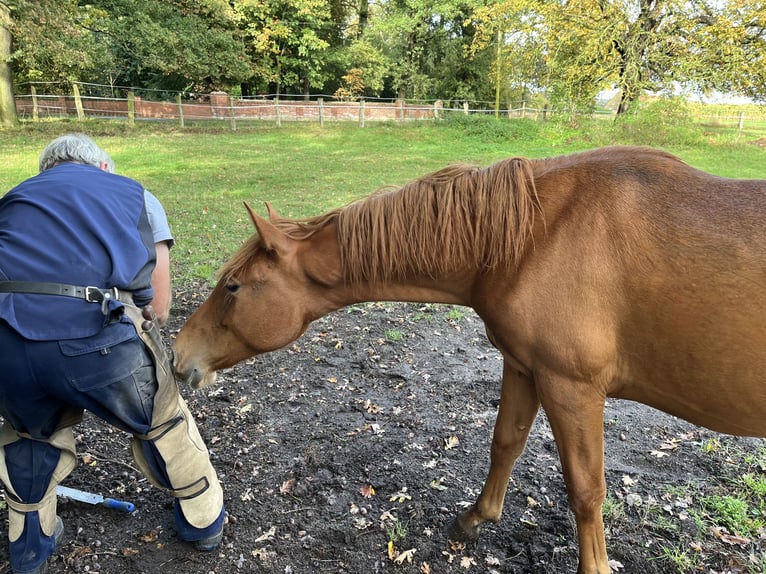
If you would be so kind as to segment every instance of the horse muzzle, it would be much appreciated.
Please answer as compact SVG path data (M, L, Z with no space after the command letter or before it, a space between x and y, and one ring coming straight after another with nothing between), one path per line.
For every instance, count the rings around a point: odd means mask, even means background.
M179 365L178 354L174 354L172 362L172 370L175 378L179 383L188 385L195 389L199 389L213 384L217 379L217 372L201 368L193 364L189 365Z

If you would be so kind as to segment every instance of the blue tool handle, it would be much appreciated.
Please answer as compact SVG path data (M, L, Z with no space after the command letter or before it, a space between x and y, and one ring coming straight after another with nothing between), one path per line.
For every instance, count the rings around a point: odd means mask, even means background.
M135 509L135 505L129 502L121 501L110 498L105 498L103 504L109 508L120 510L128 513L132 513Z

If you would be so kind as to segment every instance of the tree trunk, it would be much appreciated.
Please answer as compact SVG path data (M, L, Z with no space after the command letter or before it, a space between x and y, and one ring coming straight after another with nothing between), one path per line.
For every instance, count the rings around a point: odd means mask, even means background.
M358 11L359 24L357 36L358 39L362 37L367 26L369 18L369 0L359 0Z
M13 76L9 61L11 53L11 46L12 38L10 28L11 23L10 8L6 3L0 1L0 127L5 128L9 128L15 126L18 121L17 117L13 87Z

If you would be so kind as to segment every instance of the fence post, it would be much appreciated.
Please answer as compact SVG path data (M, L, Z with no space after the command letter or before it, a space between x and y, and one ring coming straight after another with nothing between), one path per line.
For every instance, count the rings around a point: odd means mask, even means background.
M398 112L398 117L401 122L405 119L405 100L401 98L397 100Z
M234 103L234 98L231 96L229 96L229 110L231 121L231 130L236 132L236 113Z
M32 117L36 122L39 118L38 106L36 90L35 86L31 86L32 104Z
M467 101L466 100L463 104L463 110L465 115L468 115L469 113L469 106Z
M279 98L275 96L274 100L275 114L277 127L281 127L281 112L279 104Z
M317 103L318 101L318 107L319 119L320 127L324 127L324 115L323 98L318 98Z
M742 130L744 126L744 112L740 112L740 114L738 126L738 130Z
M440 119L440 111L443 107L443 101L441 100L436 100L434 104L434 118L436 119Z
M127 93L128 122L128 126L132 129L135 125L135 94L132 90Z
M85 120L85 116L78 84L76 83L72 83L74 97L78 120L82 121Z
M362 128L364 127L365 115L365 100L361 98L360 97L359 106L359 127Z
M176 97L176 101L178 109L179 117L179 124L181 128L185 128L184 115L181 95L179 92Z

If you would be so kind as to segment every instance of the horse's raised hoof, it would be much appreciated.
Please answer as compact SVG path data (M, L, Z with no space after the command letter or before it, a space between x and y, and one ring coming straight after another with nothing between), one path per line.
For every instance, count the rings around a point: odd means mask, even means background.
M470 510L457 516L452 522L449 533L450 540L465 542L472 542L478 540L481 530L481 523L471 524L476 521L471 518L472 513Z

